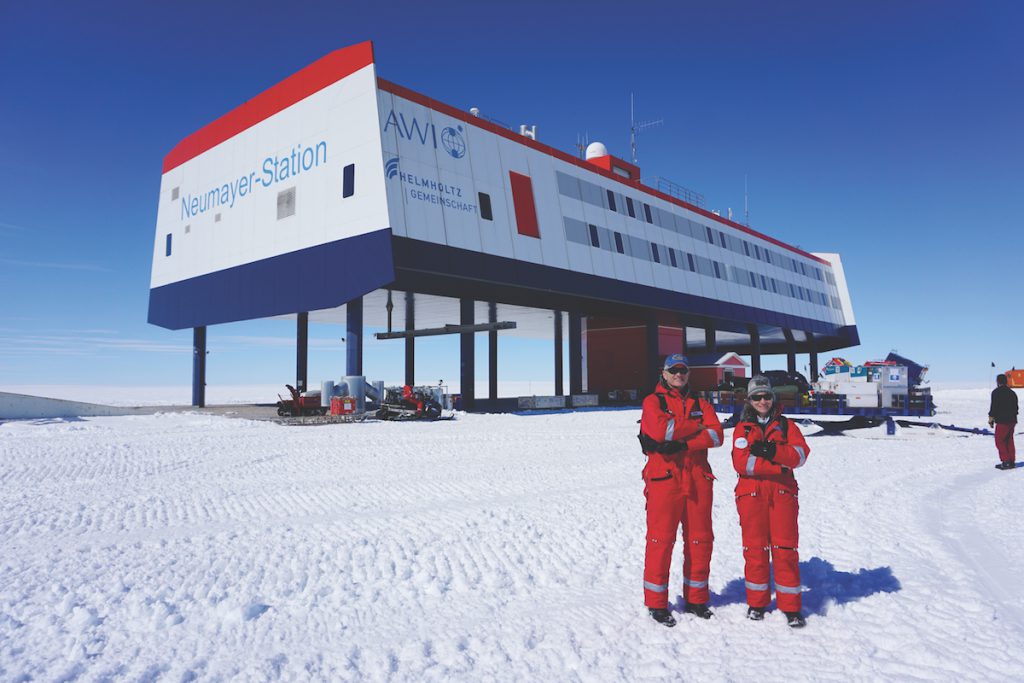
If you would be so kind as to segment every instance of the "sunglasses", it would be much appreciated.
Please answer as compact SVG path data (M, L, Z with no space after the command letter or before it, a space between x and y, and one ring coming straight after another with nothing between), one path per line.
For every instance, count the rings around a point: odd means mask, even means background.
M665 370L669 373L675 375L685 375L689 373L689 369L686 367L680 366L676 366Z
M753 402L768 401L772 401L773 399L772 395L768 394L761 394L755 395L750 396L750 401Z

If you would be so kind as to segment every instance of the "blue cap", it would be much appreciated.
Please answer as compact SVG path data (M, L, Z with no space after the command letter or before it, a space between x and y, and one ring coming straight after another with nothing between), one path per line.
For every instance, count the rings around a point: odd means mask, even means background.
M682 354L670 354L665 360L663 369L667 370L675 366L683 365L681 366L689 367L688 358Z

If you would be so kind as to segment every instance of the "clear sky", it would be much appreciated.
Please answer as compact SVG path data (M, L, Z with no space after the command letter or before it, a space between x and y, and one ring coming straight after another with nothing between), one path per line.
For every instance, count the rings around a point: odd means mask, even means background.
M189 384L191 377L191 331L166 331L146 324L150 267L162 158L181 138L335 48L373 39L378 75L459 108L475 107L509 124L536 123L539 140L572 153L579 135L606 143L611 153L628 159L629 100L635 92L638 118L665 120L640 136L639 161L644 175L670 178L705 195L707 205L742 220L747 177L751 227L807 250L842 254L862 344L840 354L855 362L884 357L892 349L929 365L932 380L989 381L992 361L1000 369L1024 365L1021 277L1024 241L1019 201L1024 190L1024 52L1019 48L1024 5L1014 2L640 2L636 3L476 2L12 2L4 0L0 13L0 384ZM283 383L294 378L294 328L289 322L265 321L211 327L209 383ZM547 379L552 367L548 342L503 342L501 362L510 379ZM312 328L310 384L345 373L341 330ZM458 380L457 339L425 342L417 353L419 375ZM365 350L368 375L400 378L400 342L369 342ZM486 355L480 350L477 374L486 377ZM785 358L768 357L766 367L783 367Z

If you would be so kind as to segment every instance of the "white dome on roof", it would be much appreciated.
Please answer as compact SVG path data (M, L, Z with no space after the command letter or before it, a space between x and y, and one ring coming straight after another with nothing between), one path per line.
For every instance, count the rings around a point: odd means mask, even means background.
M585 154L585 159L588 160L601 157L608 156L608 151L605 145L600 142L593 142L587 146Z

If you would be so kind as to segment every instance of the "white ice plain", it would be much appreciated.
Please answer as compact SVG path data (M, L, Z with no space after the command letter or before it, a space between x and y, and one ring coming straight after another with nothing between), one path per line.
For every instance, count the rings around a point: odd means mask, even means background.
M808 440L813 453L798 475L801 487L801 555L807 628L793 632L775 611L761 624L745 620L740 536L727 446L709 456L718 478L714 513L716 541L711 574L713 618L709 623L681 615L678 627L666 630L648 618L642 604L644 505L636 434L638 409L534 415L461 415L457 422L293 427L196 413L0 423L0 680L402 680L406 681L879 680L1018 681L1024 679L1024 597L1017 568L1024 566L1024 535L1019 522L1024 469L999 472L992 437L910 427L888 437L883 427ZM939 422L985 427L988 389L938 391ZM674 606L680 607L681 546L677 544L672 578Z

